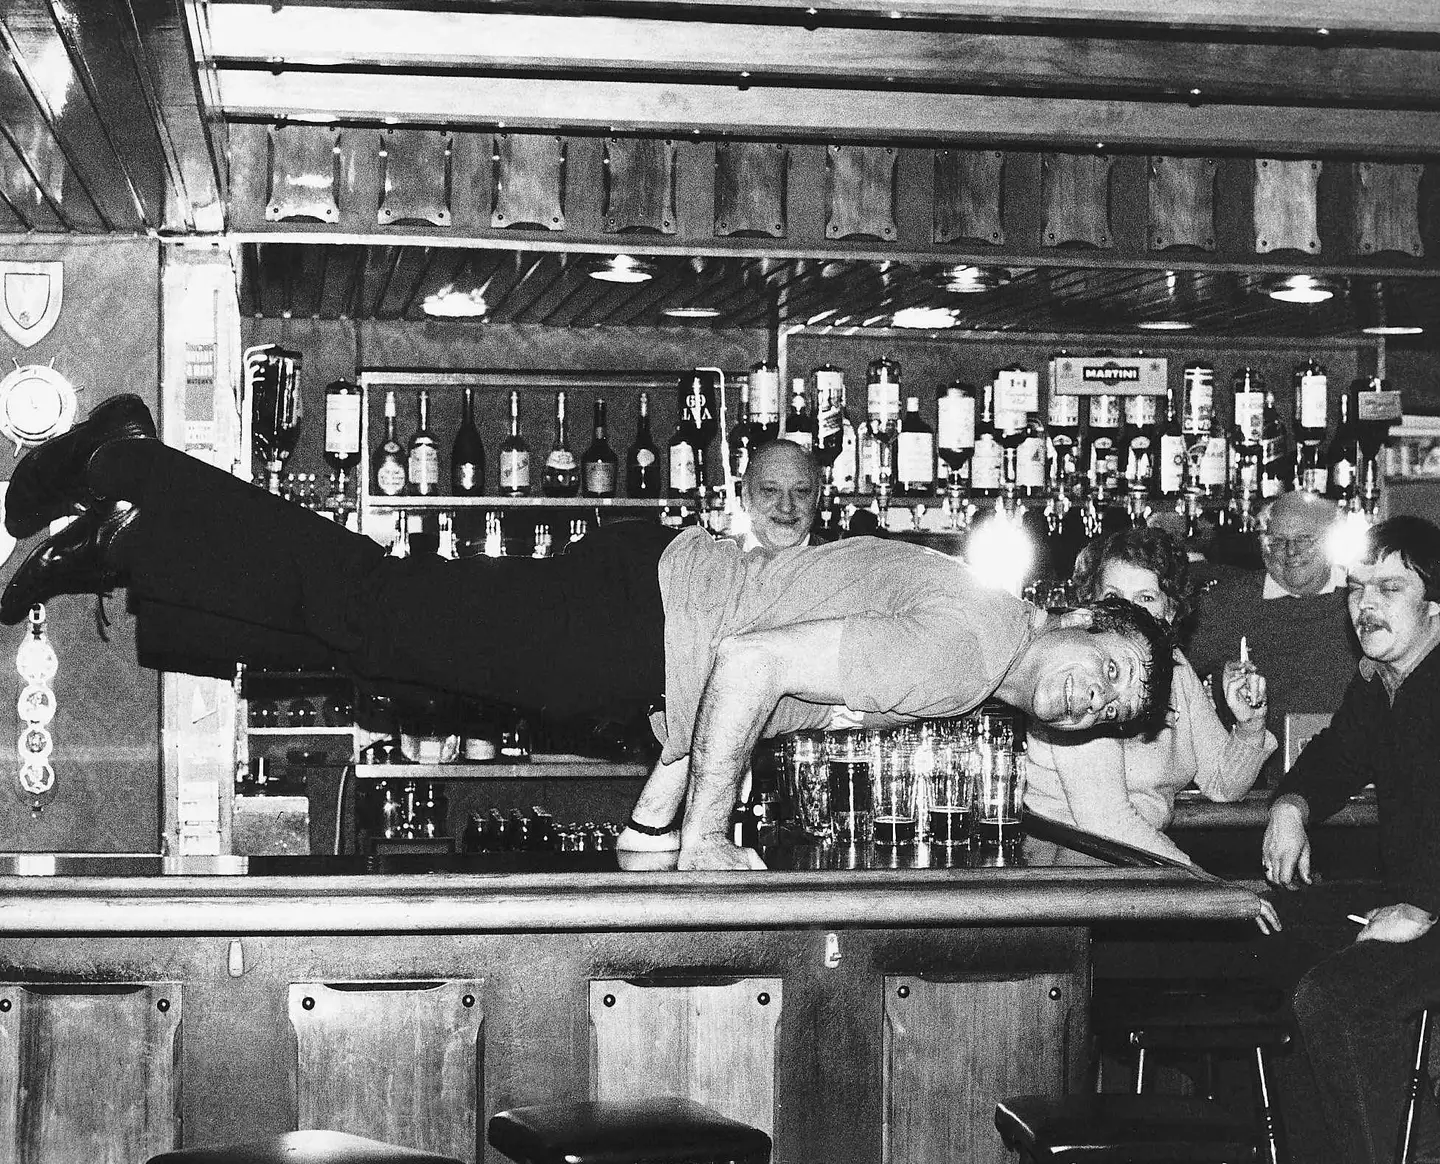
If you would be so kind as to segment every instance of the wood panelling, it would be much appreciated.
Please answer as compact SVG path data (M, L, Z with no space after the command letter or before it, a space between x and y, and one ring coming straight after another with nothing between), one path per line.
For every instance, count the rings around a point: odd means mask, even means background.
M676 233L675 185L676 179L676 149L673 140L646 138L610 138L605 141L603 227L605 233L648 232L668 235Z
M1216 246L1215 205L1216 161L1208 158L1155 156L1148 159L1150 231L1148 245L1156 251L1178 246L1194 247L1204 251L1214 251Z
M715 146L715 198L714 231L720 237L747 234L778 238L786 237L786 196L790 149L784 143L720 142Z
M493 165L494 176L490 224L497 228L529 227L553 231L566 229L564 206L566 166L566 151L563 139L550 135L520 134L499 134L494 136Z
M950 243L960 239L972 239L998 246L1005 242L1003 195L1005 153L996 151L936 150L935 155L935 193L933 239L937 243Z
M1391 250L1417 256L1424 254L1419 219L1419 197L1424 168L1418 164L1388 165L1361 161L1353 166L1354 173L1356 250L1364 256Z
M130 1164L180 1145L180 1081L176 1071L182 990L176 982L127 985L0 985L0 1156L14 1164L50 1164L61 1161L82 1161L86 1164Z
M1042 160L1042 197L1044 212L1043 244L1052 248L1075 242L1107 250L1114 245L1110 223L1110 180L1115 158L1101 154L1047 153Z
M338 1129L401 1146L469 1159L475 1153L479 1084L479 1037L482 1024L481 981L468 980L436 982L391 981L294 983L289 987L289 1015L297 1046L295 1085L298 1128Z
M279 125L271 128L269 136L270 164L269 194L264 216L271 222L305 217L332 224L339 221L337 194L339 179L340 130L307 125Z
M630 1100L665 1094L678 1095L709 1105L723 1114L773 1133L775 1125L776 1073L776 1031L782 1015L783 979L762 977L720 983L692 982L670 986L661 979L641 983L621 980L596 980L590 984L589 1012L592 1031L592 1086L596 1100Z
M1084 1010L1084 1001L1071 998L1072 982L1066 974L1042 974L1007 980L934 981L912 976L885 977L884 1089L885 1129L884 1160L889 1164L923 1161L963 1160L976 1164L1009 1164L1011 1156L995 1134L990 1120L996 1100L1009 1095L1039 1093L1062 1095L1066 1089L1065 1052L1072 1005Z
M1254 197L1255 250L1258 254L1287 249L1317 254L1321 251L1318 227L1317 188L1322 168L1320 161L1262 158L1254 162L1255 185Z
M403 222L426 222L436 226L449 226L451 222L451 142L448 134L419 130L386 130L381 141L382 156L381 205L376 215L379 225L390 225Z
M827 148L826 238L833 240L864 238L892 241L896 238L897 176L898 150L889 147L831 146Z

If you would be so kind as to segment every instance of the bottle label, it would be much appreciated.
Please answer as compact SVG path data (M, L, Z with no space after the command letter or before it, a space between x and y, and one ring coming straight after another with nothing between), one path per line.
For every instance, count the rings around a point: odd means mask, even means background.
M1324 429L1327 424L1327 407L1328 381L1325 375L1307 373L1301 377L1298 389L1299 405L1299 420L1301 428Z
M820 447L832 447L839 444L843 420L844 398L844 382L843 371L816 369L815 382L817 429L816 439Z
M526 450L502 450L500 456L500 482L502 489L509 491L528 491L530 487L530 453Z
M546 469L564 472L574 472L577 467L577 461L575 455L569 449L554 449L548 454L546 462Z
M635 451L634 459L636 464L645 469L656 462L656 455L654 451L647 447L643 447Z
M1026 413L1038 411L1039 405L1038 373L1014 369L998 371L994 384L994 407L997 412L1015 412Z
M592 461L585 466L584 481L584 489L587 494L607 496L614 493L616 488L616 466L613 462L603 461Z
M438 452L434 446L420 445L410 451L408 470L410 483L418 490L439 486L439 463Z
M975 446L975 399L963 392L950 392L941 395L937 400L938 418L938 445L945 449L969 449Z
M1046 442L1038 436L1028 436L1018 448L1016 458L1016 484L1023 488L1043 489L1046 484Z
M1184 440L1180 436L1172 435L1161 436L1159 452L1158 483L1160 492L1167 495L1173 495L1181 492L1186 461L1186 449Z
M1108 394L1091 396L1090 413L1090 424L1092 428L1115 429L1120 427L1122 414L1120 397Z
M361 398L358 393L327 395L326 402L325 452L339 456L349 456L358 453L360 445Z
M670 485L672 492L693 493L697 487L696 465L693 451L690 445L682 442L669 447L669 467Z
M393 461L385 461L377 468L377 488L382 495L389 496L397 496L403 492L406 484L406 473L404 468L400 463Z
M1355 483L1355 466L1353 462L1348 460L1340 460L1330 465L1329 476L1331 488L1336 491L1347 490Z
M1391 390L1363 391L1356 393L1356 419L1360 421L1399 421L1402 417L1400 392Z
M1051 427L1070 428L1078 428L1080 421L1080 396L1052 392L1049 403L1048 422Z
M1127 452L1126 477L1128 482L1140 488L1148 483L1153 473L1153 464L1151 458L1151 442L1148 436L1137 436L1130 442Z
M752 417L759 423L773 423L778 420L780 412L779 372L772 369L755 369L750 374Z
M1327 486L1327 482L1329 475L1324 467L1316 466L1303 469L1298 483L1300 488L1306 491L1317 493L1325 493Z
M456 466L456 484L460 490L466 493L473 493L480 489L481 483L477 474L477 466L472 462L463 462Z
M1203 443L1198 466L1198 479L1201 486L1210 489L1222 488L1227 482L1229 456L1227 442L1221 437L1211 437Z
M812 451L814 444L813 438L809 430L788 430L781 434L782 438L800 446L808 451Z
M1262 440L1263 429L1264 395L1259 392L1237 392L1234 396L1234 408L1235 424L1242 440L1249 444L1257 444Z
M1158 397L1146 395L1137 395L1124 398L1124 412L1126 423L1138 427L1154 426L1158 420Z
M856 431L852 424L842 422L842 437L840 454L835 463L832 471L836 489L842 493L854 493L857 486L858 450Z
M972 486L977 489L999 489L1003 480L1003 447L987 434L977 440L971 464L971 474Z
M868 387L868 413L872 426L882 429L893 429L898 425L900 414L900 386L897 381L887 380L885 381L872 381Z
M897 455L898 479L908 486L932 486L935 479L935 448L933 435L929 433L902 431L899 437Z

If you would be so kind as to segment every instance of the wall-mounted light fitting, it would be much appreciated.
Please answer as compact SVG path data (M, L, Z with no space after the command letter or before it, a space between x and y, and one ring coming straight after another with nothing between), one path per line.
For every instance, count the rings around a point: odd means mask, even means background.
M1268 287L1268 294L1271 298L1285 302L1299 304L1314 304L1330 300L1335 295L1335 288L1331 283L1321 277L1305 274L1295 274L1283 278Z
M591 268L588 273L591 278L603 281L617 283L638 283L650 280L653 276L653 266L644 259L624 254L618 254Z

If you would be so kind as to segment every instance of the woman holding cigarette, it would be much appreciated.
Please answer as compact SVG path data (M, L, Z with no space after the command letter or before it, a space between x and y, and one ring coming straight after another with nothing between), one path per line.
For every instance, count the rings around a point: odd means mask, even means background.
M1165 835L1177 792L1193 783L1211 801L1233 801L1251 789L1277 741L1266 728L1266 682L1247 658L1225 663L1222 684L1235 724L1229 731L1221 724L1207 690L1183 655L1176 651L1171 710L1166 723L1153 737L1105 731L1067 740L1038 726L1029 729L1026 807L1034 812L1108 838L1188 863L1189 857ZM1142 607L1163 622L1176 626L1188 615L1193 601L1185 546L1162 529L1146 528L1123 531L1092 540L1077 558L1074 582L1081 603L1116 595Z

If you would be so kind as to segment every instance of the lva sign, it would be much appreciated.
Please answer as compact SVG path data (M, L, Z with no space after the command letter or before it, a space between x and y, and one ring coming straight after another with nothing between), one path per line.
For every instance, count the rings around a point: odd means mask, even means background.
M49 334L57 320L61 309L63 284L63 263L59 261L43 262L0 261L0 329L22 347L29 348Z

